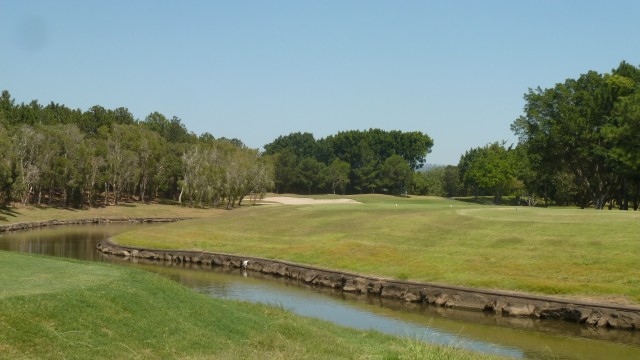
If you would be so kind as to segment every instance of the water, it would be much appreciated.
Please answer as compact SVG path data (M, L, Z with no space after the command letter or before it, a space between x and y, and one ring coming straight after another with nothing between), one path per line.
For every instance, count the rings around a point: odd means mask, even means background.
M363 329L374 329L382 332L404 336L411 336L430 342L458 346L484 352L511 356L518 358L587 359L640 359L640 333L602 329L591 329L580 325L556 322L545 322L529 319L502 318L477 312L454 310L415 304L408 304L362 295L347 294L336 290L312 287L295 281L252 272L244 273L238 269L210 268L194 265L152 263L148 261L131 261L99 253L94 249L99 241L130 229L158 225L142 224L107 224L103 225L77 225L0 234L0 249L115 263L136 267L161 274L199 292L221 298L264 303L283 307L299 314L329 321L342 325Z

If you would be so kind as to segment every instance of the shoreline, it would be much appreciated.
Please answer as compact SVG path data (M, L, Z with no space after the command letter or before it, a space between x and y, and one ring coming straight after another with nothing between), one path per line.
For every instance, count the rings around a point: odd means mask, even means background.
M116 223L131 222L131 223L174 222L191 219L187 217L163 217L159 218L151 217L139 217L131 218L122 217L118 218L87 218L64 220L59 220L55 219L49 220L30 222L23 222L0 225L0 233L4 232L25 230L46 227L69 225L97 224Z
M640 306L601 303L521 293L435 284L424 282L403 281L305 265L291 262L257 257L202 251L150 249L146 248L120 245L108 239L100 242L96 248L103 253L131 259L143 259L168 262L200 264L206 266L220 266L238 268L299 280L307 284L335 289L348 293L367 294L410 303L420 303L447 308L476 311L502 317L529 318L544 320L560 320L597 328L607 328L636 331L640 329Z
M198 264L208 266L221 266L239 268L301 281L309 285L326 287L354 294L367 294L409 303L419 303L453 309L478 311L498 317L523 318L546 320L558 320L581 324L595 328L604 328L628 330L640 330L640 306L604 303L531 294L421 282L404 281L294 263L288 261L205 251L152 249L117 244L108 239L100 242L96 248L103 253L131 259L144 259L158 261ZM117 218L93 218L62 220L50 220L0 225L0 232L16 231L55 226L130 222L135 223L174 222L190 219L186 217L141 217L133 218L119 217ZM248 261L247 265L243 268L243 261Z

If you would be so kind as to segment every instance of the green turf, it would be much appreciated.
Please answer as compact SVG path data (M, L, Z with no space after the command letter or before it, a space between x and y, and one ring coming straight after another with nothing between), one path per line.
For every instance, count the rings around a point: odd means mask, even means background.
M56 219L61 220L89 218L120 218L124 217L131 218L158 217L211 217L224 212L217 209L192 208L173 205L130 203L121 203L117 206L110 206L98 208L80 209L27 206L18 205L13 207L7 207L0 208L0 225L24 222L32 222Z
M397 359L432 358L469 359L490 357L449 347L427 345L421 342L384 335L371 331L359 331L341 327L322 321L301 317L276 307L210 298L187 289L174 282L150 273L118 266L4 252L0 251L0 286L3 290L0 300L0 358L15 359L153 359L180 358L265 359Z
M640 212L582 210L571 208L492 207L439 198L420 197L404 198L377 195L349 196L363 204L293 205L269 205L245 208L228 212L219 217L198 219L123 234L115 238L119 243L157 248L197 249L267 257L394 278L583 298L602 301L640 303L640 269L637 265L640 254L640 244L636 235L640 232Z

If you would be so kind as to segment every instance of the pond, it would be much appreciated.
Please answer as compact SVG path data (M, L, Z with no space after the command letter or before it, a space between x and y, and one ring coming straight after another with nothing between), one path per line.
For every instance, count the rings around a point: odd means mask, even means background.
M523 358L583 359L640 359L640 332L634 332L604 329L593 329L582 325L551 321L498 317L480 312L455 310L425 305L405 303L364 295L347 294L337 290L313 287L296 281L233 269L192 265L156 263L147 261L133 261L102 254L95 249L99 241L125 231L143 226L162 226L157 224L124 224L76 225L0 234L0 249L114 263L136 267L163 275L197 291L214 297L264 303L283 307L301 315L327 320L342 325L363 329L374 329L382 332L404 336L412 336L428 342L450 344L479 351Z

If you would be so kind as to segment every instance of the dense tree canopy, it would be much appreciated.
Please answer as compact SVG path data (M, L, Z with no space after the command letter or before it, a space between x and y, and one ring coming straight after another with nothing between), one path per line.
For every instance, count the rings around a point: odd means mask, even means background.
M629 190L638 186L637 171L638 146L637 134L632 133L637 130L640 80L640 69L623 62L610 73L602 74L591 71L575 79L569 79L550 88L530 90L525 96L525 113L513 123L512 127L526 151L531 168L538 181L530 182L529 186L543 185L547 190L530 188L531 191L544 192L545 197L553 193L569 198L581 207L593 206L600 209L607 203L617 202L624 209L631 195L637 208L638 197Z
M355 130L342 132L317 140L309 133L294 133L279 137L272 142L264 146L266 155L271 156L275 165L276 191L281 192L301 192L305 193L335 191L344 186L343 191L360 193L380 191L399 194L407 191L411 182L411 173L424 165L426 155L430 152L433 142L431 138L420 132L383 131L377 128L364 131ZM348 173L338 187L331 175L335 175L336 159L348 165ZM341 165L342 173L347 166ZM392 170L392 162L397 169Z
M462 182L466 188L470 190L476 196L480 193L488 193L494 196L494 202L499 205L502 200L502 196L511 192L516 186L517 164L518 162L517 153L510 148L505 148L503 143L495 143L469 150L462 156L459 165Z
M273 186L273 172L271 164L261 157L257 150L247 148L237 139L215 139L211 134L203 134L200 138L189 132L177 116L170 119L155 111L141 121L137 121L127 109L122 107L112 110L96 105L84 112L53 103L43 107L35 100L27 104L16 104L6 89L0 97L0 204L18 200L25 205L34 203L78 207L117 204L121 201L137 201L146 202L162 197L183 201L193 206L216 206L224 203L227 208L239 205L245 196L263 194Z

